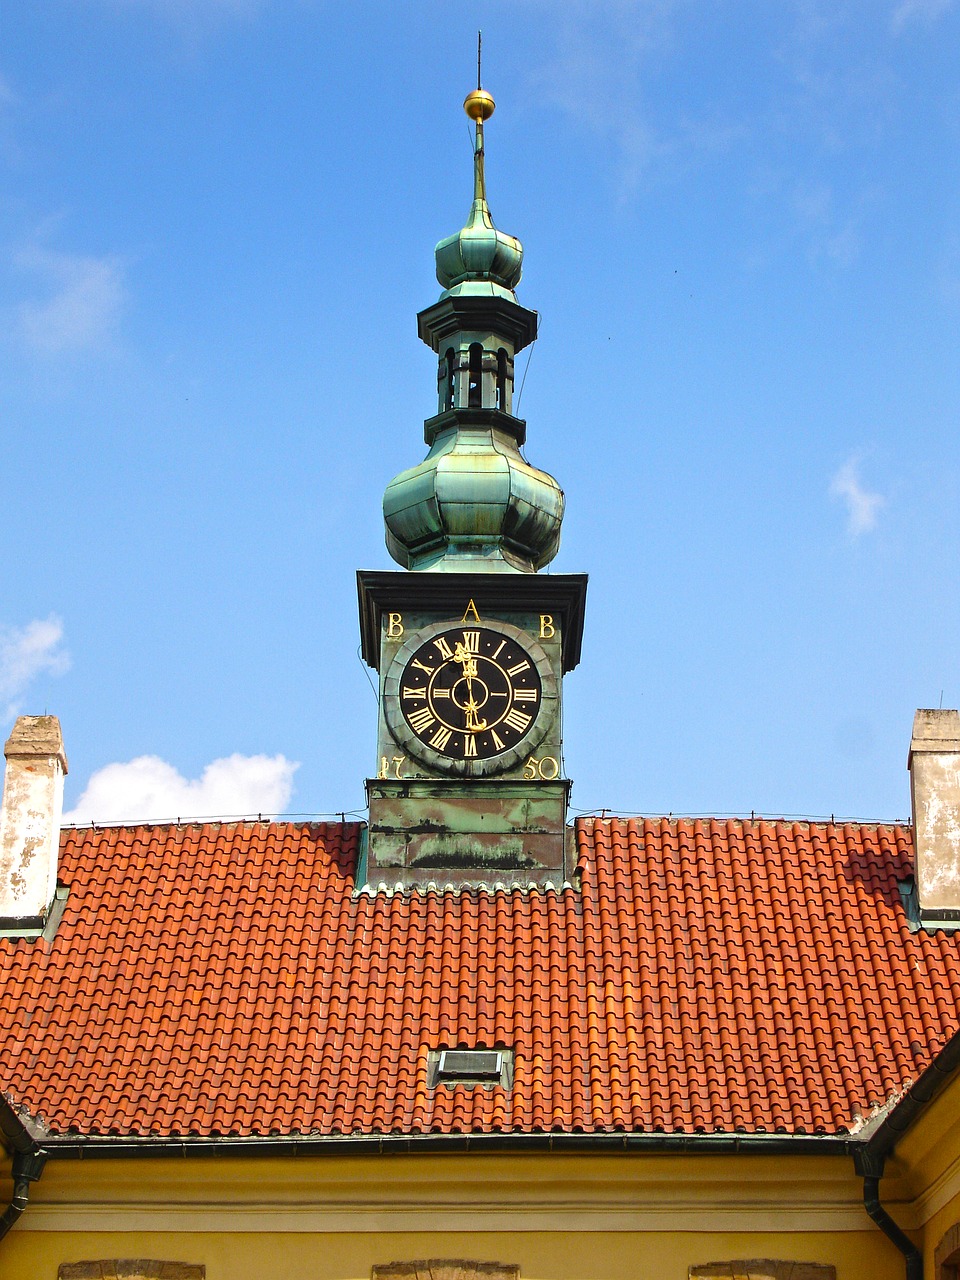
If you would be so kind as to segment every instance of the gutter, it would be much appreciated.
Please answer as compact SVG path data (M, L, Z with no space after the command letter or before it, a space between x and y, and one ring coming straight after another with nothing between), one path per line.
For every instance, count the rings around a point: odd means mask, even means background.
M46 1161L46 1152L28 1153L15 1151L13 1157L13 1174L14 1188L10 1203L0 1218L0 1241L7 1234L20 1218L27 1206L30 1184L40 1178Z
M524 1133L321 1135L162 1138L147 1136L70 1136L48 1138L43 1145L49 1159L84 1159L146 1157L171 1158L249 1156L395 1155L424 1153L541 1152L572 1152L708 1154L792 1154L852 1156L864 1143L847 1135L598 1133Z
M921 1252L883 1207L880 1200L880 1184L886 1159L894 1150L899 1140L946 1085L960 1066L960 1032L957 1032L892 1108L854 1156L855 1171L864 1178L863 1191L865 1211L904 1256L906 1280L923 1280L923 1260Z
M855 1155L854 1161L857 1174L863 1177L863 1197L865 1210L874 1222L904 1256L905 1262L905 1280L923 1280L923 1258L921 1252L913 1242L890 1216L881 1204L879 1189L884 1167L884 1156L873 1156L865 1150Z
M12 1148L12 1174L14 1186L10 1202L0 1218L0 1239L1 1241L21 1217L28 1204L30 1184L41 1177L48 1153L33 1134L25 1125L5 1095L0 1095L0 1137L7 1148Z

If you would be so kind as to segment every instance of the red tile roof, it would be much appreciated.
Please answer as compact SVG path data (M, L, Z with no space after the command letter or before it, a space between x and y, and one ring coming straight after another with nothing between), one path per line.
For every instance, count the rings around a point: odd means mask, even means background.
M909 931L896 882L911 871L912 833L901 826L666 820L583 820L578 827L581 888L354 895L359 825L238 824L71 830L63 833L60 878L70 888L65 913L53 942L0 939L0 1088L57 1134L212 1135L605 1131L844 1133L911 1083L960 1025L960 935ZM512 1048L516 1057L513 1089L427 1086L427 1050L456 1045Z

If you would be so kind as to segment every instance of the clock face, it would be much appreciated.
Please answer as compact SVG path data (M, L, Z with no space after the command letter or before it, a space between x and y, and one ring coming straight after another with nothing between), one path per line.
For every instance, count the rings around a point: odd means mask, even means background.
M541 707L543 687L537 663L513 632L462 624L434 632L410 654L400 672L397 698L406 734L444 759L460 762L492 760L507 753L516 756L515 749L533 728Z

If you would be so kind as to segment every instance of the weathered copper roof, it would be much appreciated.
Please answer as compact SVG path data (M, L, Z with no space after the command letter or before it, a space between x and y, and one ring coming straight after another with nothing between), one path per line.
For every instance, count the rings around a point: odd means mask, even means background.
M63 834L60 877L70 894L54 941L0 939L0 1089L56 1134L218 1135L607 1132L844 1134L905 1089L960 1026L960 936L910 931L897 884L911 870L911 832L904 827L775 822L610 819L579 822L580 889L354 894L360 826L250 823L69 830ZM427 1086L427 1051L448 1046L507 1047L516 1053L513 1088Z

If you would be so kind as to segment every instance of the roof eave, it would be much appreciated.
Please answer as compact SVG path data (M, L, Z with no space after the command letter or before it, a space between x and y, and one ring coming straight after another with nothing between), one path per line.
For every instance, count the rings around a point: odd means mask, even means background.
M79 1135L52 1137L44 1144L50 1158L72 1159L248 1156L370 1155L448 1153L539 1153L590 1152L610 1154L738 1154L850 1156L865 1143L851 1134L690 1134L668 1133L562 1133L408 1134L172 1137Z
M864 1147L871 1157L883 1158L891 1154L900 1140L950 1081L960 1066L960 1030L951 1037L929 1065L913 1083L890 1107L880 1124L870 1132Z

